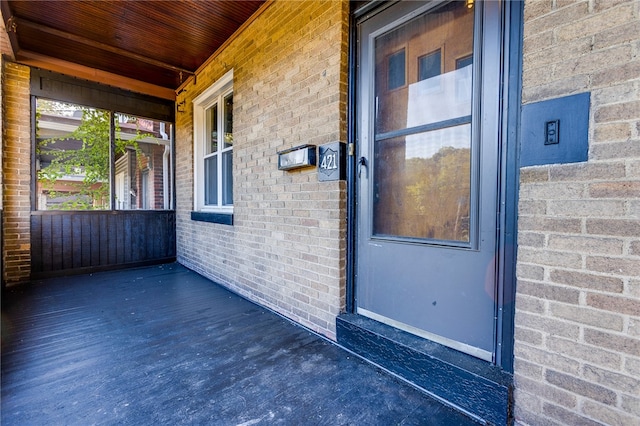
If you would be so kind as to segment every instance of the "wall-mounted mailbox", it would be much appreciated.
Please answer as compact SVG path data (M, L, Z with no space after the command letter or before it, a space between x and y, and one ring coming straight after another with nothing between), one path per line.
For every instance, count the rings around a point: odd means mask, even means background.
M278 170L291 170L305 167L314 166L316 165L316 145L303 145L295 147L282 151L278 151Z
M319 147L318 172L318 180L323 181L346 180L346 147L345 143L339 142L328 143Z

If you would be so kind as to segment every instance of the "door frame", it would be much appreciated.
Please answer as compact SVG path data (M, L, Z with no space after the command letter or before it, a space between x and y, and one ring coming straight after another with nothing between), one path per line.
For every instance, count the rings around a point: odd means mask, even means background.
M500 68L502 72L501 80L503 87L500 98L501 110L495 112L501 115L500 124L501 144L499 148L500 178L499 192L498 196L500 209L498 219L499 234L497 238L497 315L495 353L495 365L508 372L513 372L514 323L515 305L517 239L517 208L519 184L519 126L521 103L522 35L523 3L500 0L502 17L501 33L503 54ZM358 108L357 101L357 65L358 43L357 24L396 2L383 3L372 1L363 5L351 3L349 45L348 130L349 157L347 163L347 216L348 220L347 241L346 313L355 313L357 244L357 216L356 205L357 195L356 159L355 155Z

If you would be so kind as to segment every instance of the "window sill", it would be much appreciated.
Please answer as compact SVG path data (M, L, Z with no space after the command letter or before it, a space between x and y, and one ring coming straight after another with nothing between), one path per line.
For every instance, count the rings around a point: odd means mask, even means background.
M233 213L221 213L205 212L191 211L191 220L211 223L215 223L229 225L233 225Z

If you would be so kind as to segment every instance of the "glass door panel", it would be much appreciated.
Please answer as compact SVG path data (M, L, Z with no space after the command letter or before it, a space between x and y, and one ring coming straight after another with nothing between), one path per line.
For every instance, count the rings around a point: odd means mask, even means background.
M400 237L469 243L471 230L472 152L471 134L472 104L473 12L458 2L452 2L380 35L375 38L375 116L373 194L373 235L379 237Z
M474 18L473 10L458 2L452 2L429 13L425 14L375 38L375 128L377 137L388 133L465 117L468 122L471 113L472 73Z
M376 141L374 151L373 235L378 236L394 236L424 239L445 240L469 243L470 237L471 169L471 126L468 124L432 131Z

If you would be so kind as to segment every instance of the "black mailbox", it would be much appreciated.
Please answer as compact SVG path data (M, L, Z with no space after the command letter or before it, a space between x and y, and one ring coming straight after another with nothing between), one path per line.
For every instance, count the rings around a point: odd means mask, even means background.
M315 166L316 162L316 145L303 145L278 152L278 170L291 170L311 166Z

